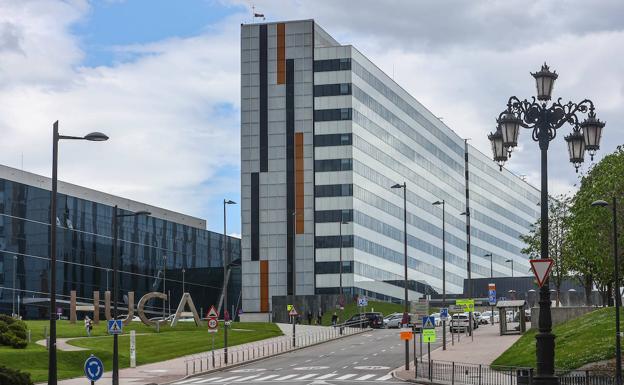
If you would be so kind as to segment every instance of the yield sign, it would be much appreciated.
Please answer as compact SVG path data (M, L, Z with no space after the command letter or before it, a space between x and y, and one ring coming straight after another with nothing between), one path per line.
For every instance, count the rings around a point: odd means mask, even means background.
M214 306L215 305L212 305L209 310L207 314L207 318L218 318L218 314Z
M553 259L534 259L530 260L531 266L537 281L539 287L542 287L549 275L553 264Z
M298 314L295 308L294 309L294 305L291 310L290 310L288 314L290 315L288 316L297 316Z

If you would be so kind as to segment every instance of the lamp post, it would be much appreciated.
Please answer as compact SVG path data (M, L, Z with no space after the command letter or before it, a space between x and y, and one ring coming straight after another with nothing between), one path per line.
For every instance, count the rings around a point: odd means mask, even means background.
M514 275L514 261L512 259L508 259L504 262L509 263L511 263L511 276L513 279Z
M615 316L616 342L616 385L622 385L622 365L621 346L620 323L620 316L621 298L619 272L618 240L617 223L617 200L615 196L612 199L613 242L614 256L614 277L616 317ZM609 205L605 200L596 200L591 205L595 207L605 207Z
M48 353L48 385L57 385L57 366L56 343L56 244L56 231L57 227L56 220L56 207L58 176L58 143L60 139L75 140L100 141L104 141L108 140L108 136L99 132L93 132L83 137L67 136L59 134L58 127L58 120L53 125L53 146L52 150L53 154L52 171L52 186L50 206L50 221L51 225L50 230L50 302L49 311L50 329Z
M445 247L445 211L445 200L438 201L431 203L434 205L442 205L442 267L442 295L443 307L446 307L446 281L445 274L446 276L445 263L446 258ZM442 321L443 346L443 350L446 350L446 320Z
M13 257L14 264L13 262L13 280L12 301L12 317L15 317L16 313L15 308L15 301L16 285L17 273L16 275L17 263L17 257L15 254Z
M118 214L118 207L116 204L113 208L112 224L113 228L112 259L113 271L112 281L113 287L113 319L116 320L118 315L117 309L119 280L118 279L118 259L117 255L118 233L118 218L141 216L143 215L148 216L152 214L147 211L139 211L134 213L122 214ZM112 383L114 385L119 385L119 367L118 344L118 335L113 333L113 360Z
M166 263L167 257L168 256L164 255L162 256L163 260L163 295L167 294L166 293ZM164 322L166 316L166 300L163 299L162 317Z
M341 319L344 323L344 297L342 275L343 277L343 262L342 253L343 245L342 224L350 224L343 217L339 223L339 235L340 239L339 258L339 304L341 312ZM342 328L340 328L340 334L342 334Z
M548 106L554 83L558 76L555 72L551 72L545 63L540 71L532 74L536 81L537 99L533 97L532 101L521 100L514 96L510 97L506 108L498 117L496 131L487 137L491 142L494 159L501 169L517 142L520 126L532 130L532 139L538 142L541 154L541 201L540 258L548 259L548 176L547 157L549 142L555 138L558 129L568 122L573 126L572 133L565 137L568 147L570 161L578 173L578 168L584 159L584 153L586 149L592 159L599 146L600 137L605 124L596 118L593 101L585 99L578 103L570 102L563 104L559 100ZM551 305L548 281L540 289L540 309L538 327L539 331L536 337L536 364L537 372L533 382L537 385L557 384L557 379L554 373L555 337L552 333ZM580 122L579 114L587 114L586 120Z
M394 189L399 188L403 190L404 222L404 298L404 312L402 321L405 325L408 319L408 305L409 301L408 296L408 287L407 242L407 221L406 198L407 191L406 186L406 182L403 182L403 184L396 184L390 187ZM409 370L409 341L405 339L405 370Z
M223 236L223 254L222 256L224 273L223 278L223 298L224 320L224 361L227 365L228 361L228 342L227 321L225 315L227 311L227 271L228 267L227 252L227 248L228 244L227 239L227 213L226 209L227 205L232 205L237 203L235 201L223 199L223 204L224 231Z
M183 295L186 291L185 290L185 270L183 267L182 272L182 289L183 289L182 293Z
M483 257L489 257L490 259L490 263L491 271L490 278L493 279L493 254L491 253L487 253L483 255L485 256ZM495 306L491 305L491 314L490 318L492 326L494 326L494 307Z

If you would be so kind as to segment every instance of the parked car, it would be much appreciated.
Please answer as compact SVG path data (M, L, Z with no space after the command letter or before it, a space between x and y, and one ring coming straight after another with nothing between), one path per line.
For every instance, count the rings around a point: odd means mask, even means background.
M388 328L388 325L389 321L395 317L400 316L402 316L402 313L391 313L383 318L383 324L384 328Z
M477 311L473 312L473 315L475 319L475 324L474 329L477 329L480 324L482 324L481 319L481 312L475 312Z
M494 311L492 316L492 312L490 311L486 311L481 314L481 320L483 324L490 324L492 321L492 317L494 322L494 323L498 323L500 322L499 313L498 311Z
M383 328L383 314L376 312L365 312L367 313L355 314L346 321L346 325L353 327L360 327Z
M384 326L387 328L399 328L401 325L401 323L403 316L401 313L395 313L392 315L384 319Z
M434 317L436 327L441 326L442 322L441 318L440 317L440 313L433 313L429 316L432 317Z
M449 325L449 330L454 333L460 333L466 331L469 327L469 315L466 313L460 313L456 314L452 314L451 321Z

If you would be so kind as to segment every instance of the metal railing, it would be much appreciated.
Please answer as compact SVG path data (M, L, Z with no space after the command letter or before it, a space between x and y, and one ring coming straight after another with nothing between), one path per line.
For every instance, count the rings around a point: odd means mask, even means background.
M316 331L305 334L297 335L293 341L292 335L285 335L267 340L263 341L248 343L238 346L228 347L228 358L226 361L223 349L218 349L214 351L202 353L185 357L186 375L190 375L240 364L257 359L264 358L301 348L336 339L348 335L356 334L366 329L341 325L337 325L331 328L323 327Z
M426 384L475 385L532 385L535 373L533 368L496 366L440 361L419 361L415 366L415 377L418 382ZM560 385L616 385L613 374L602 371L557 371Z

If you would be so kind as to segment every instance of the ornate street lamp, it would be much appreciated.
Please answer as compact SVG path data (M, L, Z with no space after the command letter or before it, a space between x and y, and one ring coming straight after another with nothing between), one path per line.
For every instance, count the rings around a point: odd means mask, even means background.
M557 130L567 123L573 126L572 133L565 137L568 145L569 157L576 170L584 160L584 151L588 151L592 157L599 148L599 141L605 124L595 117L593 101L586 99L578 103L569 102L562 105L560 98L548 107L547 103L551 98L554 83L558 76L555 72L551 72L545 63L539 72L530 74L536 79L537 97L533 97L531 101L521 100L514 96L509 98L506 109L497 118L498 127L496 132L488 136L492 144L494 159L501 168L506 160L503 149L507 148L509 153L516 145L519 127L531 129L533 141L538 142L541 153L541 204L540 255L542 259L548 259L548 198L547 153L550 141L556 137ZM538 385L554 385L558 383L554 373L555 337L551 332L552 326L550 293L547 281L540 290L540 313L538 325L539 332L536 336L536 362L537 371L533 384ZM579 119L579 114L587 114L587 118L582 123Z

